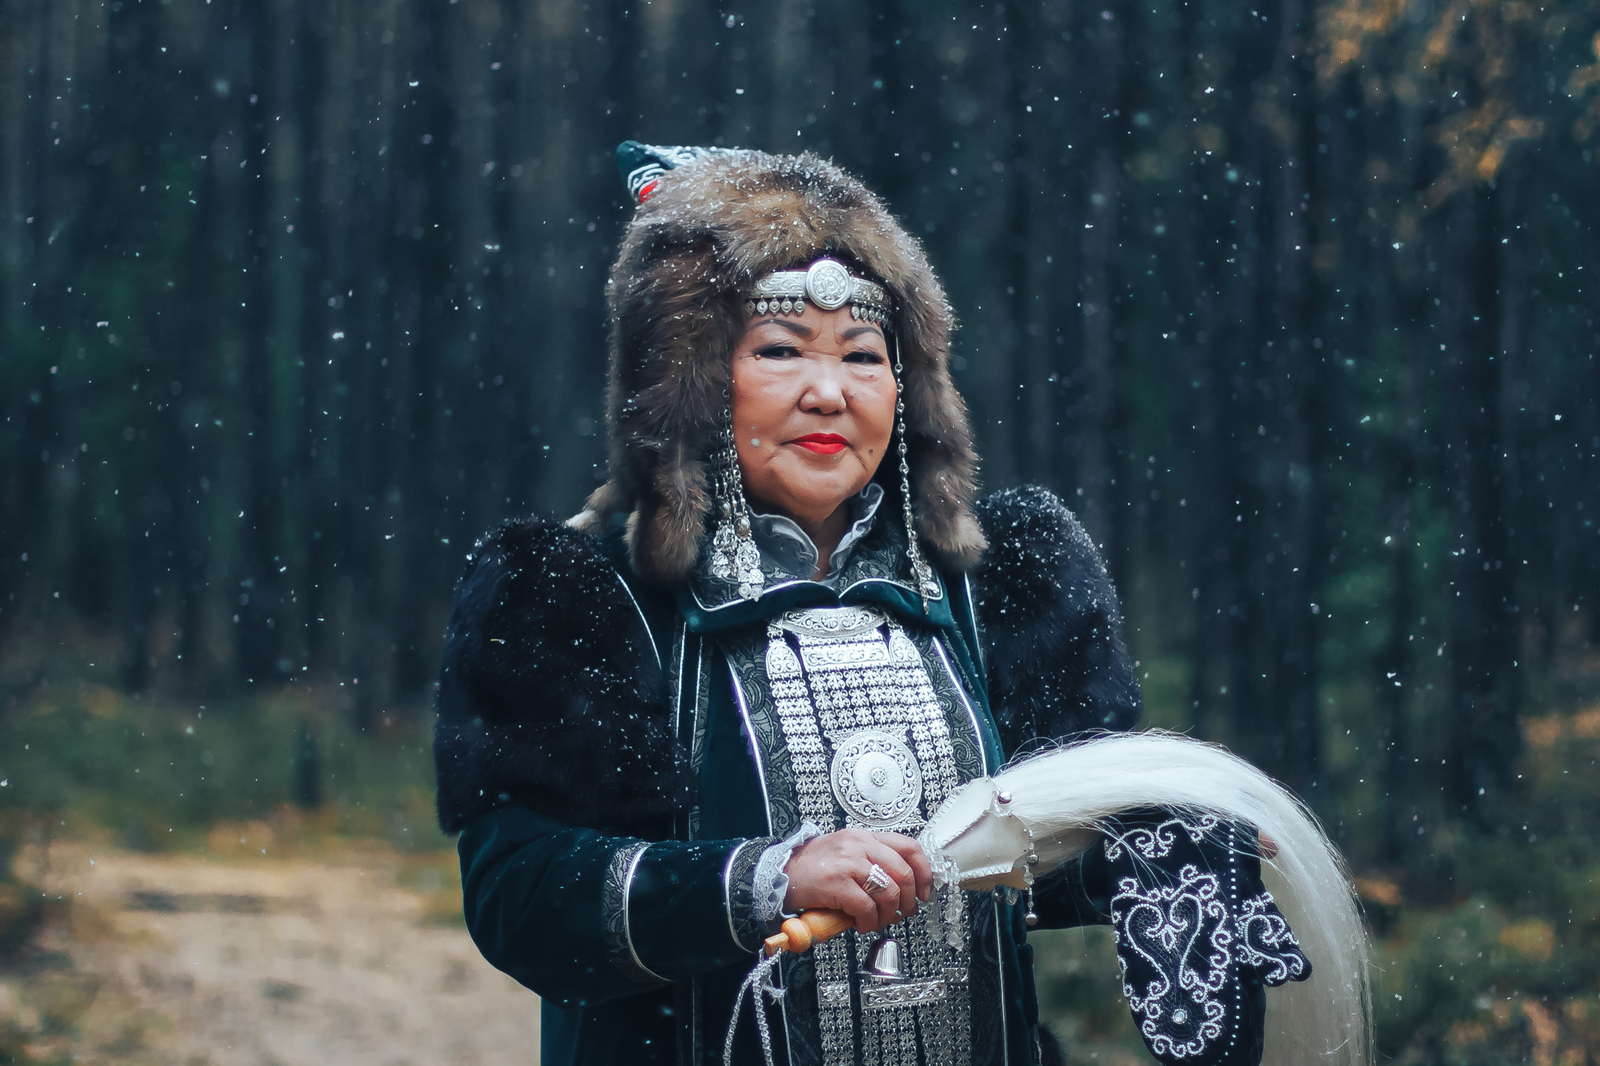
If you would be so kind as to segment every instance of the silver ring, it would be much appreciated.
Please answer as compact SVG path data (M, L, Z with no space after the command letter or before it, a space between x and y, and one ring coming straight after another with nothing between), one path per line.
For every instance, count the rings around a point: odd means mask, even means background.
M893 880L879 864L874 863L869 870L862 885L864 891L869 895L873 895L893 885Z

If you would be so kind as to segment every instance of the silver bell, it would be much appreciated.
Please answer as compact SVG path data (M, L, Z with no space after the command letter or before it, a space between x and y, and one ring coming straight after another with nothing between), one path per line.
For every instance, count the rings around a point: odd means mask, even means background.
M869 953L865 972L867 977L880 981L894 981L901 980L903 976L902 957L901 949L896 940L890 937L885 937L874 944Z

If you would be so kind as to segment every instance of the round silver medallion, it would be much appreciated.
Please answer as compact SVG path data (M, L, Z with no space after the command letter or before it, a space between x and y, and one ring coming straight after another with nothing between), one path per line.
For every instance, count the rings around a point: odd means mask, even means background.
M889 828L919 821L923 784L920 768L911 750L900 738L880 730L864 730L852 734L836 746L831 766L831 781L836 798L854 823L871 828Z
M844 305L853 291L853 281L844 265L836 260L824 258L813 263L808 269L805 276L805 296L824 310L834 310Z

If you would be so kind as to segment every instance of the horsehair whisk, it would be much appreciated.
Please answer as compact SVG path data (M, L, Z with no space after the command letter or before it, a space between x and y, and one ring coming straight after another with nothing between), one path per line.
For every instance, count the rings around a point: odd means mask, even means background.
M1082 829L1106 830L1119 813L1152 807L1201 812L1252 825L1276 844L1276 856L1263 859L1263 877L1313 965L1311 980L1270 990L1264 1062L1284 1064L1336 1063L1363 1066L1372 1060L1372 1040L1367 938L1345 862L1314 816L1298 798L1254 766L1223 748L1173 733L1155 730L1138 733L1105 734L1030 756L995 774L995 783L1012 793L1010 812L1023 821L1036 840L1082 841ZM1085 849L1075 842L1057 853L1071 859Z
M1150 808L1205 814L1252 826L1276 844L1276 855L1262 860L1263 878L1313 965L1311 980L1270 990L1264 1061L1280 1066L1366 1066L1373 1059L1367 941L1346 864L1311 812L1298 798L1246 761L1219 747L1164 730L1135 733L1107 733L1030 755L988 777L971 781L952 792L918 835L942 885L982 888L1002 884L1018 887L1084 853L1113 828L1119 815ZM782 932L767 941L767 954L802 951L855 925L843 912L813 910L786 921Z

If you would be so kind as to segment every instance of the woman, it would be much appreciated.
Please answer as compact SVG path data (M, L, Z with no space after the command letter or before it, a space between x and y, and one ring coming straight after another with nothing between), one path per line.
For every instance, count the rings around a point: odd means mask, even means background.
M1140 711L1114 593L1092 544L1062 503L1041 489L1016 490L975 502L975 457L964 407L947 373L951 312L921 248L858 181L816 156L653 148L627 142L618 157L640 204L611 276L610 478L568 524L529 519L500 527L478 544L458 587L441 678L437 746L441 827L459 835L467 924L485 957L543 997L542 1063L708 1062L720 1056L738 985L781 916L815 905L848 910L858 930L785 963L772 1054L793 1064L1031 1063L1060 1056L1038 1022L1026 929L1111 920L1105 854L1041 882L1034 894L968 893L960 915L926 909L931 873L911 835L956 784L996 769L1034 740L1134 725ZM1259 981L1229 971L1248 1001L1170 1061L1243 1061L1259 1043ZM734 1043L736 1061L760 1061L749 1014Z

